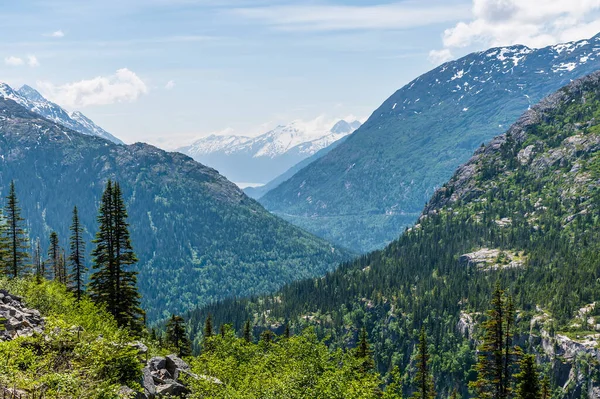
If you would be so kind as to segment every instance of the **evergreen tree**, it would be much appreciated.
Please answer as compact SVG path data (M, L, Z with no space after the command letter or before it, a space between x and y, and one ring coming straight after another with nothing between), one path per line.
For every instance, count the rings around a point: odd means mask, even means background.
M414 384L417 388L412 397L416 399L434 399L436 394L434 387L433 379L430 373L429 367L430 357L429 351L427 345L427 339L424 326L422 326L419 338L419 342L417 348L416 364L417 368L416 374L414 380Z
M373 370L375 365L370 346L366 329L367 328L363 327L360 332L359 341L358 345L356 349L355 355L357 359L361 360L360 366L360 371L365 373Z
M287 339L291 338L290 337L290 331L289 324L287 324L285 325L284 336Z
M29 246L26 232L22 225L24 220L21 216L21 210L18 204L14 181L11 181L9 193L7 197L7 203L5 209L6 225L6 231L8 239L8 259L7 272L8 276L15 278L24 272L26 260L29 258L28 250Z
M68 259L69 261L71 271L70 276L71 287L70 287L75 294L78 302L80 301L84 292L84 275L86 271L84 256L85 250L85 243L82 236L83 234L83 228L80 223L76 205L73 210L72 224L70 228L71 233L70 240L70 254Z
M388 383L383 394L383 399L402 399L402 379L399 367L398 366L394 366L391 371Z
M204 332L204 339L206 339L212 337L213 334L212 317L209 313L205 321Z
M541 385L541 399L550 399L551 397L551 387L550 380L548 374L546 374L542 380Z
M512 387L510 382L514 373L513 368L516 362L516 352L513 347L514 324L515 314L515 309L512 297L509 295L505 297L504 328L504 368L503 376L505 383L504 393L503 397L506 398L510 396L512 391Z
M45 277L44 272L44 263L42 259L41 247L39 238L37 238L35 242L35 246L33 256L33 263L36 280L39 282Z
M120 327L127 327L134 331L139 332L143 325L144 312L140 307L140 296L137 290L137 272L128 270L137 260L132 247L128 229L127 214L119 185L108 181L102 197L98 218L99 229L93 242L95 247L92 253L94 272L91 277L89 286L90 296L97 303L103 304L115 318Z
M264 344L269 345L273 340L273 333L271 330L267 329L261 334L261 340Z
M541 394L539 380L539 375L538 373L534 355L525 355L521 358L520 365L520 373L516 374L517 386L517 399L540 399Z
M484 332L483 341L478 350L478 361L474 368L477 373L477 380L468 384L476 393L478 398L504 399L510 395L513 376L512 371L514 366L515 351L512 347L514 308L512 304L512 299L508 298L498 284L492 295L491 308L488 312L488 318L482 325Z
M58 234L54 231L50 233L49 242L49 246L47 256L48 256L47 265L51 268L53 275L54 280L58 281L62 281L61 275L60 254L61 252L59 242Z
M145 314L140 305L140 301L141 297L137 289L137 272L130 270L131 268L138 260L133 250L129 231L128 214L124 202L121 189L119 184L115 183L113 187L114 235L116 300L117 314L116 318L123 325L129 326L133 330L140 330L145 320Z
M68 287L69 284L69 276L67 270L67 261L65 252L64 248L61 248L60 252L59 261L59 265L61 277L61 283Z
M226 330L225 326L226 326L225 324L221 324L220 329L220 334L221 338L225 338Z
M166 326L166 340L169 345L176 350L179 357L191 356L191 343L187 335L185 328L185 323L184 319L180 316L172 315Z
M0 272L9 275L9 253L10 255L9 246L8 227L5 219L3 215L2 209L0 209Z
M246 320L245 324L244 325L243 336L244 340L248 343L252 342L252 331L251 324L249 320Z

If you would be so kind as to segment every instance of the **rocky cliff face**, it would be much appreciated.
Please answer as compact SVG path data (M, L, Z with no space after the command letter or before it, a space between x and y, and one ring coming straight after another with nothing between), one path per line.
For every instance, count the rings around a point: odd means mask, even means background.
M583 184L588 177L581 171L581 162L576 162L600 150L600 135L584 133L598 123L594 116L585 122L565 123L564 132L559 143L549 142L537 136L539 125L553 124L559 111L567 104L576 102L585 104L590 94L590 88L597 87L600 83L600 72L596 72L582 79L576 80L563 89L543 99L540 103L529 110L505 133L494 138L489 144L478 149L468 162L459 167L449 182L435 192L425 209L424 214L428 214L446 206L450 206L458 201L469 202L484 193L480 177L492 163L500 163L504 153L509 150L513 151L520 165L534 172L540 177L552 167L572 165L568 173L572 176L571 184Z

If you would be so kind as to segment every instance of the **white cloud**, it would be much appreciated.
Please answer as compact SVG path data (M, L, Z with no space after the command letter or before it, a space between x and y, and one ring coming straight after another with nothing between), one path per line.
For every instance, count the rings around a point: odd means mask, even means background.
M440 50L431 50L429 53L429 61L433 64L438 65L446 62L452 59L453 57L451 51L448 49L442 49Z
M443 51L474 46L482 48L493 46L499 46L521 44L537 48L558 43L579 40L592 37L600 31L600 0L546 0L542 3L538 0L473 0L472 7L472 19L460 22L443 32L443 50L436 50L439 55Z
M24 64L24 60L21 58L13 56L9 56L4 59L5 64L9 66L20 66Z
M401 3L394 3L369 6L340 6L318 5L291 5L245 8L239 8L232 10L235 14L250 19L261 21L278 29L289 30L323 31L369 29L379 30L384 29L401 29L420 26L425 26L436 23L455 21L469 14L469 8L461 5L450 5L443 3L432 4L426 6L416 1L406 1Z
M169 80L165 85L165 89L168 90L170 90L174 88L175 86L175 81L173 80Z
M62 38L66 35L65 34L62 30L59 30L49 33L43 35L47 37L58 38Z
M29 55L28 58L27 64L31 67L39 67L40 65L40 64L36 56L34 55Z
M12 56L5 57L4 61L6 65L11 66L21 66L26 64L30 66L31 67L39 67L40 65L39 61L35 55L29 55L28 54L26 62L23 58L20 57Z
M133 72L126 68L116 70L115 75L107 76L100 76L87 80L83 80L62 85L55 85L49 82L38 82L37 84L40 89L46 96L59 104L72 108L96 105L104 105L122 102L134 102L139 96L147 93L148 89L145 83Z

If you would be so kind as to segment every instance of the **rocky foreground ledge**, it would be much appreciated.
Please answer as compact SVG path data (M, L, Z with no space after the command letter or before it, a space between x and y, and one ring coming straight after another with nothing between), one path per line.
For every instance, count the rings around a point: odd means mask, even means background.
M184 380L189 378L199 380L204 380L216 384L222 384L222 382L216 378L192 373L188 364L176 355L172 354L165 357L157 357L151 358L143 369L143 375L141 383L143 389L143 393L137 392L128 387L122 387L120 391L121 397L129 399L153 399L165 397L185 397L190 391L186 386ZM145 347L137 343L138 348L143 351Z
M26 308L22 302L22 298L11 294L4 290L0 290L0 340L6 341L19 337L25 337L43 333L44 327L44 321L38 310Z

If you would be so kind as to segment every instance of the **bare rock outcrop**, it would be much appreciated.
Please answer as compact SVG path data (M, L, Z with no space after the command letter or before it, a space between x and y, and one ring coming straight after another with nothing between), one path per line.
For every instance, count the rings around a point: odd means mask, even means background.
M29 336L43 333L44 327L44 321L39 312L33 309L29 309L24 306L20 297L11 294L4 290L0 290L0 341L5 341L14 339L18 337Z

